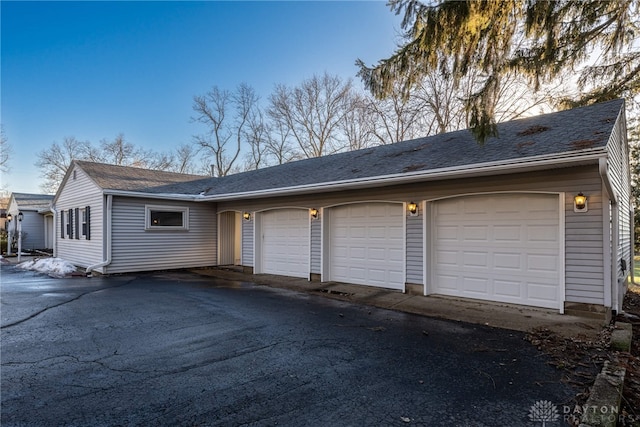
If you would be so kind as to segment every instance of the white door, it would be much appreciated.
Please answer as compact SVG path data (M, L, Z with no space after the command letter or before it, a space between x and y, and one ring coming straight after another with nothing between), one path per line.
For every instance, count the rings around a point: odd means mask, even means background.
M262 269L264 273L305 278L309 278L310 248L310 242L309 215L308 210L298 209L279 209L261 213L262 229Z
M330 208L329 229L330 254L329 259L329 280L404 290L404 244L403 205L388 203L363 203Z
M560 296L560 275L563 270L559 256L561 245L560 238L559 199L557 195L535 194L473 195L434 202L432 213L432 272L431 281L433 293L558 309Z

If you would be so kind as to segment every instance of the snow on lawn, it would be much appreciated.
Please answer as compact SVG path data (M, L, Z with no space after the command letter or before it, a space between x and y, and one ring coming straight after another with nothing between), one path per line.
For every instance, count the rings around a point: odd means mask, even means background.
M64 276L73 273L77 268L69 262L59 258L42 258L40 259L36 259L18 264L17 267L26 270L31 270L57 276Z

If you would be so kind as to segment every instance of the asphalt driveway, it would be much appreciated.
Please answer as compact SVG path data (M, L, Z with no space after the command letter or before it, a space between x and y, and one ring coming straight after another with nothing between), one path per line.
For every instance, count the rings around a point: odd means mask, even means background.
M528 418L533 404L545 400L558 407L560 420L546 425L562 425L562 405L569 404L576 391L560 382L561 372L546 364L546 357L526 342L521 333L456 322L451 322L342 302L312 295L185 273L162 273L93 278L56 279L3 264L1 272L1 426L44 425L151 425L291 425L370 426L389 425L468 426L543 425Z

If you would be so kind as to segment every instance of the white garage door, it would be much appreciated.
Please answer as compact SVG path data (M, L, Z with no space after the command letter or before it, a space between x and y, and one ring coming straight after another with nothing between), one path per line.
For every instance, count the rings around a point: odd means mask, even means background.
M308 210L296 209L279 209L262 213L262 247L263 273L308 278L309 274L309 248L310 244L309 217Z
M329 268L330 280L396 289L404 289L404 248L403 205L386 203L364 203L337 207L330 210L330 247Z
M551 308L558 308L561 267L559 256L560 251L559 230L559 203L557 195L532 194L486 195L457 198L435 202L433 211L433 272L432 277L433 293Z

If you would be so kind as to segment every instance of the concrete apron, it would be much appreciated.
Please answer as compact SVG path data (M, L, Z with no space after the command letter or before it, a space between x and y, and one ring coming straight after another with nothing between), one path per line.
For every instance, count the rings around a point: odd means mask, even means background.
M506 329L527 332L537 328L546 328L562 336L573 337L580 335L595 338L603 328L603 320L567 314L561 314L556 310L493 302L442 296L423 296L370 286L330 282L318 282L297 278L260 274L247 274L234 268L216 267L204 269L194 269L189 271L199 274L281 288L310 293L340 300L437 318L480 324Z

